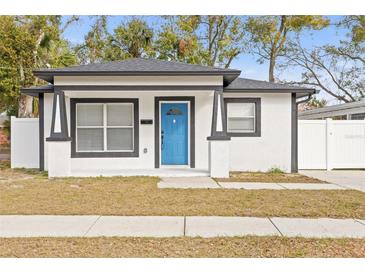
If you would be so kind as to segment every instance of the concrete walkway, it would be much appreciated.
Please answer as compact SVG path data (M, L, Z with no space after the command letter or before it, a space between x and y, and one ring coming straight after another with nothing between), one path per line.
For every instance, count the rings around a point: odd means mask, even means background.
M365 170L335 170L331 171L319 170L300 170L299 173L311 177L315 178L334 184L341 186L348 189L353 189L365 192Z
M263 183L257 182L253 183L249 182L215 182L212 178L208 177L163 177L158 184L158 188L166 188L189 189L244 189L251 190L266 189L279 190L288 189L311 190L330 190L337 189L342 190L346 188L338 185L323 183L325 184L313 183Z
M123 237L193 237L197 236L204 237L211 237L224 236L229 237L251 235L263 236L312 237L323 237L340 238L344 237L359 238L365 238L365 220L320 218L316 219L302 218L281 218L275 217L271 218L204 216L161 216L63 216L41 215L2 215L0 219L0 237L96 237L103 236L110 237L114 236Z
M160 182L158 184L158 188L170 188L187 189L191 188L204 189L216 189L221 187L210 177L162 177Z

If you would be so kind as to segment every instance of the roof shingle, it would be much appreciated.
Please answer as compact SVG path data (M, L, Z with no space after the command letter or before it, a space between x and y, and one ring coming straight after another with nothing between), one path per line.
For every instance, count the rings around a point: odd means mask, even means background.
M226 91L231 90L261 90L265 89L270 90L303 90L307 89L310 90L310 88L305 88L296 86L292 86L287 84L275 83L270 82L243 78L237 78L229 84L225 89Z
M189 64L178 62L166 61L154 59L132 58L121 61L115 61L104 63L97 63L85 65L64 67L65 68L55 68L35 70L35 72L223 72L240 73L239 70L219 68L217 67L197 65L193 64Z

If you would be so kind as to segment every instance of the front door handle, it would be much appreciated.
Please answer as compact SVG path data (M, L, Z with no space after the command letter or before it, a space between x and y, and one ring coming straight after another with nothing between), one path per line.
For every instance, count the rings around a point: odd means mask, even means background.
M161 134L161 149L163 149L164 139L164 132L162 129Z

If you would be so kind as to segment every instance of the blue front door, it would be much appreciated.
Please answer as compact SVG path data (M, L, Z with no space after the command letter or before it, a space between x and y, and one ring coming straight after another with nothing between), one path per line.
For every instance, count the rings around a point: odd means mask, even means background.
M188 165L188 110L187 103L161 103L161 165Z

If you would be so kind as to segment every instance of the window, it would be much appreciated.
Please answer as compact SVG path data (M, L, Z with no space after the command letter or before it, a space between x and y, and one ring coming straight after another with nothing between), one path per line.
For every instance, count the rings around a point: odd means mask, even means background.
M260 98L225 98L225 103L227 122L227 132L229 136L256 136L256 137L261 135L261 128L260 130L261 121L260 120L261 112Z
M138 116L138 103L133 99L71 99L71 108L72 130L71 134L73 138L72 151L72 157L117 157L138 156Z

